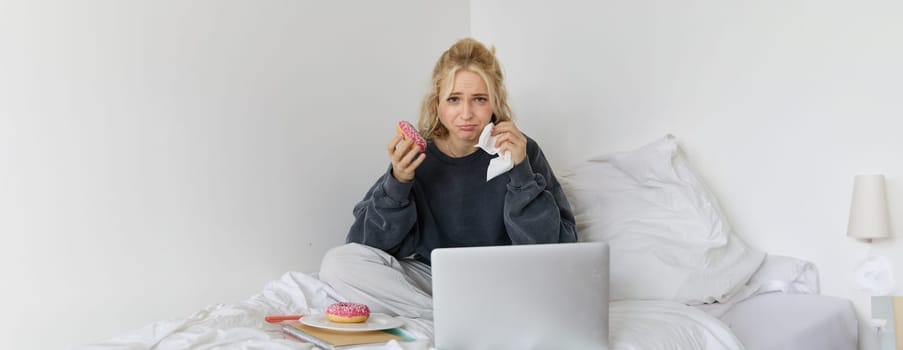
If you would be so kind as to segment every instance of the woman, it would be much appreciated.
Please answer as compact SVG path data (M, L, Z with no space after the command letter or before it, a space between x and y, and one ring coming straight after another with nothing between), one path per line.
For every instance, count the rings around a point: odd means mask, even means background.
M431 89L423 101L418 128L427 141L427 149L423 152L410 140L404 140L399 132L388 144L387 151L391 165L353 210L355 220L347 237L349 244L331 249L323 259L320 277L351 301L368 304L373 311L408 317L432 319L430 253L434 248L472 246L576 242L575 221L567 200L537 142L523 135L512 120L501 69L493 51L473 39L462 39L442 54L434 69ZM494 124L492 131L500 155L508 151L514 166L510 171L487 181L487 167L493 156L475 147L482 131L490 123Z

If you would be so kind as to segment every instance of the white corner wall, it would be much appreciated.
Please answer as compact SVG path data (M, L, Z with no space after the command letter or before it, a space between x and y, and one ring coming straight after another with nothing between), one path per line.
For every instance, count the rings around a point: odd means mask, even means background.
M342 243L351 221L351 209L387 164L383 145L392 137L397 119L415 120L433 65L441 50L470 32L467 1L435 2L172 0L87 1L31 0L0 2L0 277L3 281L0 290L0 349L56 349L102 340L159 320L183 318L211 304L238 302L262 290L265 283L290 270L315 272L326 249Z
M868 245L844 237L854 174L887 173L893 221L900 233L903 193L900 83L903 79L902 5L896 1L828 2L811 0L742 2L645 0L620 2L470 0L453 2L277 1L200 0L116 1L0 0L0 279L0 309L0 349L60 348L100 340L162 319L181 318L211 304L241 301L287 270L316 271L324 250L342 242L351 219L350 210L385 165L384 145L396 119L414 119L434 60L453 40L470 34L496 46L508 74L512 104L522 129L541 142L554 167L562 170L594 154L634 148L668 133L676 133L693 162L720 199L740 236L769 253L796 256L818 264L823 293L853 299L863 316L868 314L869 298L852 283L852 270L870 253L892 258L898 282L903 280L900 238Z
M903 88L903 43L903 3L892 1L843 2L814 0L733 2L705 0L675 2L662 0L584 2L573 0L549 2L533 1L471 0L471 32L476 39L495 44L508 76L511 100L521 128L541 142L554 167L564 169L593 155L632 149L670 133L677 135L689 157L719 198L738 233L752 245L769 253L793 256L814 262L819 267L822 293L852 299L863 318L869 315L869 296L855 288L852 271L871 253L891 257L896 269L897 295L903 294L903 215L903 136ZM880 173L887 174L890 206L898 238L869 244L845 237L854 174Z

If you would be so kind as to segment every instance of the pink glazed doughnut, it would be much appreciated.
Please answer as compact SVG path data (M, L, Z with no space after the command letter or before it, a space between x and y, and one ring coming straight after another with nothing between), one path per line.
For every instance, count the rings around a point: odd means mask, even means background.
M426 142L417 131L417 130L412 124L405 120L400 120L397 125L397 130L403 134L405 140L412 140L420 148L421 152L426 150Z
M370 317L370 311L367 305L363 304L347 302L341 302L332 304L327 307L326 312L327 319L334 322L345 323L359 323L364 322Z

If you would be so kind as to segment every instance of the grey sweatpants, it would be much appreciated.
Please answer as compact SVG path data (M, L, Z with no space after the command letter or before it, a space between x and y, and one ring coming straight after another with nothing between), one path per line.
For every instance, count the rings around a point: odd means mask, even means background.
M433 320L431 266L412 259L398 259L379 249L356 243L350 243L330 249L323 258L319 278L331 286L350 302L355 302L367 304L372 312L412 318L422 318Z

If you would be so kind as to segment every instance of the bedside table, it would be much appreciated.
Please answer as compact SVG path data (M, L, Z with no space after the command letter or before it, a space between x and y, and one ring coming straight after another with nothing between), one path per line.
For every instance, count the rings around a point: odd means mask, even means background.
M876 330L876 334L880 350L892 350L903 349L903 337L896 336L897 333L903 335L903 297L885 296L874 296L871 298L872 308L872 327Z

